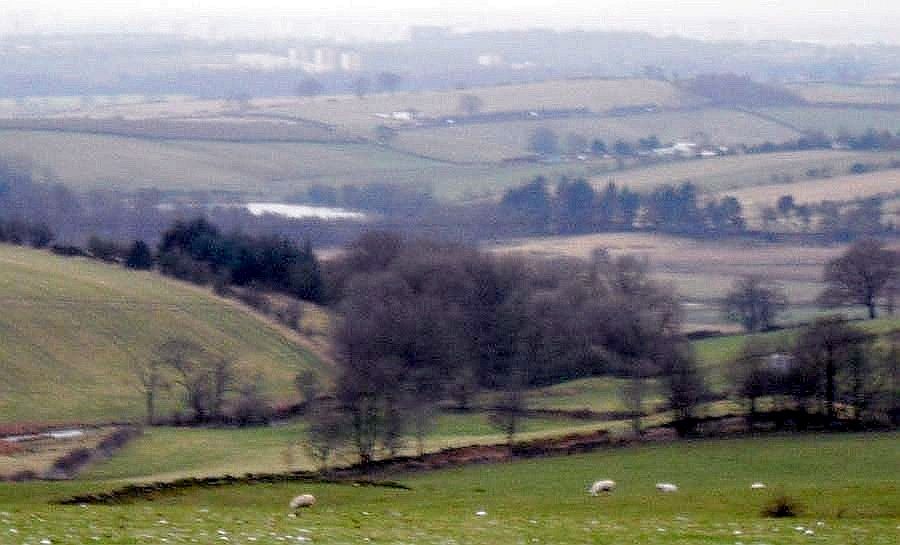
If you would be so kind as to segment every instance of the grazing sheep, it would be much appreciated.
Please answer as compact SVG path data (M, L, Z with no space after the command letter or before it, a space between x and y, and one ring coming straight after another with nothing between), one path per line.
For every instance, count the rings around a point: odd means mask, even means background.
M293 498L290 503L290 509L296 510L301 508L305 508L313 506L316 502L315 497L311 494L302 494Z
M656 483L656 489L661 492L666 493L673 493L678 491L678 487L674 484L670 483Z
M597 496L601 492L610 492L614 490L616 486L615 481L611 480L598 480L591 485L589 492L591 496Z
M754 482L756 483L751 484L751 489L756 490L765 489L766 485L764 483L758 482Z

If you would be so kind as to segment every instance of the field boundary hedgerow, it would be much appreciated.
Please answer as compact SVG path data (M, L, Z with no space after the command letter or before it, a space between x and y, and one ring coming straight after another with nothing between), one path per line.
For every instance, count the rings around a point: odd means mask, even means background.
M370 486L410 490L409 486L390 479L398 476L473 465L505 463L524 460L577 455L608 449L630 448L650 444L673 443L681 440L670 423L647 429L641 437L615 436L605 430L524 441L448 448L418 456L398 456L363 464L356 464L324 471L295 471L283 473L248 473L241 476L229 475L187 478L141 484L131 484L108 491L75 495L54 501L60 505L78 505L82 504L111 505L153 500L186 492L192 489L242 485L300 482L311 484L341 484L355 486ZM750 430L745 414L698 419L700 431L686 440L699 441L765 436L784 436L782 431ZM809 432L823 431L810 428Z

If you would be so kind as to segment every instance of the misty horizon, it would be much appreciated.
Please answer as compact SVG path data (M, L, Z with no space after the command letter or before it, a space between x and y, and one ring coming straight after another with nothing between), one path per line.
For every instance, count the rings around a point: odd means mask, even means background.
M54 0L31 2L28 7L0 7L0 35L64 33L156 33L214 40L245 38L261 39L310 38L343 41L394 41L408 38L410 27L425 25L445 26L459 33L543 28L555 30L630 31L707 40L779 40L834 44L900 43L893 29L900 20L900 8L892 6L875 7L847 5L837 2L764 2L749 6L721 6L716 3L696 2L687 5L653 0L608 3L601 8L586 7L574 2L565 2L550 9L532 1L499 3L486 10L470 2L457 3L451 8L440 2L411 3L399 0L384 3L364 2L339 2L326 6L298 6L276 0L262 1L251 11L233 2L168 2L164 8L157 2L138 2L127 9L90 2L61 2Z

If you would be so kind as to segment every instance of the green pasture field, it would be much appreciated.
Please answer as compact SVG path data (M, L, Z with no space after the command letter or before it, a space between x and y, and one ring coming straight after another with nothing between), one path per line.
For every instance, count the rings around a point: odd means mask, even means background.
M810 179L807 173L812 170L826 170L833 176L846 175L854 163L862 163L886 166L892 161L900 159L900 153L888 153L821 150L728 156L657 164L592 177L591 182L598 187L604 187L610 181L639 192L649 192L655 187L664 183L677 183L689 180L703 190L715 192L729 192L751 187L779 184L787 177L796 183Z
M401 131L393 145L398 148L435 158L459 161L496 161L529 155L529 139L535 130L542 127L551 129L559 135L561 145L565 145L565 137L572 132L588 139L601 138L610 146L618 139L634 142L655 134L663 143L684 140L730 146L741 144L755 145L765 142L783 142L797 137L798 133L771 121L746 113L724 109L706 108L695 110L639 114L617 117L577 117L553 120L515 121L458 125L436 128L426 128Z
M292 542L335 543L446 543L697 544L849 544L886 545L896 543L900 527L900 434L887 433L858 435L813 435L677 442L616 449L589 454L451 469L418 474L387 476L408 486L408 490L333 484L265 484L196 489L115 506L54 506L47 502L72 494L105 489L114 484L91 481L0 485L0 540L11 543L81 544L86 543L269 543ZM798 517L775 519L762 516L762 507L777 494L787 494L803 507ZM289 512L288 501L299 493L314 493L317 505L296 515ZM596 479L615 479L616 491L599 497L588 496L587 488ZM677 483L679 492L663 495L654 489L656 482ZM763 482L769 488L751 491L752 482Z
M201 141L161 141L80 133L65 133L34 131L0 131L0 157L29 160L37 172L48 170L60 181L79 189L113 188L126 190L152 187L162 190L211 190L240 192L269 198L297 191L313 183L333 184L339 181L358 184L376 180L386 182L395 177L425 172L443 164L409 156L372 145L360 144L266 143L251 144Z
M143 436L135 440L111 458L88 468L79 478L86 480L134 480L149 481L170 480L185 477L208 476L227 474L239 475L249 472L274 472L316 469L316 464L304 446L306 425L301 419L271 426L240 428L183 428L161 427L147 428ZM474 444L495 444L505 442L505 437L490 425L487 412L475 411L469 413L439 413L424 443L427 451ZM594 431L600 429L623 430L627 424L619 421L603 422L569 418L523 417L520 439L555 436L567 433ZM356 459L352 452L346 450L335 454L330 463L340 465L354 463ZM404 443L400 454L416 454L416 444L411 436Z
M103 422L139 419L144 416L144 405L135 368L155 358L158 345L177 336L188 337L213 353L235 359L239 377L248 380L259 374L265 392L274 400L294 400L293 379L298 371L309 368L326 370L326 364L279 329L233 303L214 296L206 290L171 280L156 273L139 272L80 258L59 258L46 252L0 244L0 300L4 309L0 316L0 422ZM161 400L162 411L172 408L172 396L181 395L175 389Z
M194 190L235 192L248 199L279 200L305 190L313 184L335 186L378 183L407 184L429 190L438 198L450 201L479 199L495 196L505 188L518 185L541 173L554 179L560 175L585 176L589 167L583 164L457 165L413 156L370 144L256 143L213 142L194 140L163 141L104 135L35 131L0 131L0 157L29 165L39 176L48 173L55 179L80 190L103 188L125 190L155 188L165 191L189 191Z
M828 108L809 106L807 107L785 107L760 109L760 112L802 129L822 131L832 136L837 136L844 132L848 132L853 135L860 134L871 128L881 131L887 130L893 133L900 131L900 110L888 110L853 108Z

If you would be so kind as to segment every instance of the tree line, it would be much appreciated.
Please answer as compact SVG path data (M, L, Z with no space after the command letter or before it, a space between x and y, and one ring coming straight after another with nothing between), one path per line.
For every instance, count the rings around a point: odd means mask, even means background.
M611 182L600 192L583 179L561 178L553 189L545 177L537 177L525 185L507 190L500 202L500 208L512 217L511 221L519 221L535 234L573 234L642 228L671 233L712 236L741 233L747 229L740 202L735 197L711 198L702 203L697 187L688 181L677 185L666 184L656 187L650 194L642 195Z
M765 420L779 427L793 426L803 428L816 423L827 426L862 426L866 421L896 426L900 423L900 338L895 331L882 340L853 325L841 316L830 316L818 319L798 333L793 340L788 337L766 338L750 337L731 366L733 394L746 402L751 426Z
M750 232L741 202L733 196L704 197L694 183L662 184L645 194L635 192L611 182L599 190L583 179L563 176L555 185L543 177L537 177L524 185L508 189L499 201L497 213L485 216L495 218L493 229L495 233L558 234L578 234L639 229L698 237L715 237L739 235ZM783 233L816 233L834 241L845 241L894 233L895 227L885 214L885 199L877 196L846 202L826 201L816 204L800 204L790 195L782 195L775 205L761 208L761 233L772 235Z

